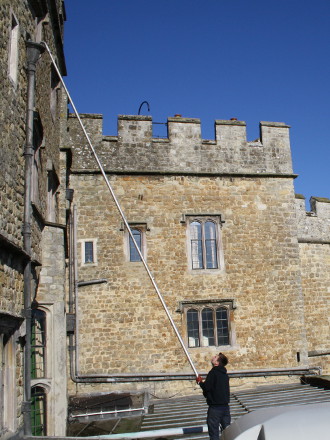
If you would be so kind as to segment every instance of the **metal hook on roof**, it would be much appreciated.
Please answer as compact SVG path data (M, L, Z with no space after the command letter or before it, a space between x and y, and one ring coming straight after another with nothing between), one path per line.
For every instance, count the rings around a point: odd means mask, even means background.
M148 112L150 112L150 106L148 102L147 101L143 101L140 106L138 111L138 115L140 115L140 112L143 105L146 104L148 108Z

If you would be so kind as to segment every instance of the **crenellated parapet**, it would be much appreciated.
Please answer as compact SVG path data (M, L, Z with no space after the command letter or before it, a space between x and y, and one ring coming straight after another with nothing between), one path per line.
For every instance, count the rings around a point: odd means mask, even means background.
M305 206L305 197L301 195L296 195L296 208L298 227L298 241L301 242L330 243L330 199L326 198L312 197L310 199L310 211L306 211Z
M289 126L283 123L265 122L260 122L260 139L253 142L248 142L246 136L246 122L234 120L215 120L215 140L202 140L200 119L192 118L184 118L179 116L168 118L167 122L168 138L154 138L152 128L152 118L148 116L132 116L122 115L118 116L118 136L102 136L102 115L81 115L86 126L98 155L106 171L115 172L155 173L222 174L254 174L293 175L289 134ZM73 157L73 169L92 170L96 168L95 160L91 156L76 117L70 115L69 122L69 134L68 143L75 153Z

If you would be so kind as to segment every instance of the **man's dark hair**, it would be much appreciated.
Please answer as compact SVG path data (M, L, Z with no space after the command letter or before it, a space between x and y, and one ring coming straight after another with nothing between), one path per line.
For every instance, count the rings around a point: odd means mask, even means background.
M223 353L219 353L218 358L219 363L223 366L226 366L228 363L228 359Z

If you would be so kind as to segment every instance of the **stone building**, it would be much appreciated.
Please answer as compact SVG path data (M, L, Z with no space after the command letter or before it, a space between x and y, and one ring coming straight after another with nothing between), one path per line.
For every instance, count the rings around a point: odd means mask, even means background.
M62 183L60 148L60 118L66 115L66 108L62 113L60 80L41 41L45 41L54 55L62 76L66 74L63 50L63 24L66 16L62 0L2 0L0 6L0 119L1 123L0 160L1 209L0 214L0 378L0 437L5 438L23 434L64 434L66 411L66 373L64 369L66 351L64 322L65 252L64 248L65 228L65 179Z
M128 395L133 406L143 406L148 396L164 397L197 393L193 372L108 188L84 137L76 117L67 114L66 98L44 41L49 47L62 76L66 74L63 46L64 3L60 0L2 0L0 7L0 83L1 157L0 264L0 437L9 438L27 434L65 436L68 414L74 420L67 403L75 397L113 394ZM263 376L262 381L284 380L314 371L329 373L329 327L330 199L311 198L311 211L306 213L304 196L295 196L288 126L282 123L261 122L259 140L247 143L245 122L216 120L214 140L202 140L199 120L177 116L167 120L168 138L153 138L151 116L119 116L117 136L103 136L101 115L80 115L137 244L163 297L169 313L198 372L205 373L214 350L228 353L233 386L244 384L245 378Z
M239 378L261 374L270 379L280 374L282 380L307 374L317 366L328 372L329 310L329 199L312 199L312 212L306 214L303 198L295 198L288 126L284 123L260 122L260 140L247 143L245 122L215 120L215 140L201 140L200 120L176 116L167 120L168 138L153 138L151 116L118 116L118 136L102 136L102 115L82 115L82 119L115 194L188 351L198 371L207 372L209 359L215 350L225 352L230 357L230 370ZM92 393L118 390L143 391L162 397L180 393L187 394L195 392L194 375L126 229L117 208L83 136L76 117L70 116L68 123L68 137L64 145L72 150L70 185L75 191L74 235L76 275L74 345L75 358L71 360L75 384L69 382L69 393Z

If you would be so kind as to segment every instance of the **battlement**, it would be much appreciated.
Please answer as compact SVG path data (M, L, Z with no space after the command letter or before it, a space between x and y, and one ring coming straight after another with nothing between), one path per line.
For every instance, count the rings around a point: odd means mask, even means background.
M309 242L330 243L330 199L326 198L314 197L310 197L310 211L306 211L305 202L305 197L297 193L296 198L296 209L298 225L298 240L302 242Z
M223 174L254 174L258 173L279 174L292 174L292 166L289 133L289 126L283 123L273 122L260 122L260 139L248 143L246 135L246 122L236 120L215 120L215 140L203 140L201 136L201 128L200 119L177 116L168 118L167 123L167 138L154 138L152 116L118 115L118 136L103 136L101 115L83 115L84 122L105 169L114 172L206 173ZM75 117L71 115L68 123L70 137L68 141L71 146L78 154L74 155L74 168L95 169L95 164L88 154L84 154L82 149L86 148L87 144L84 139Z

